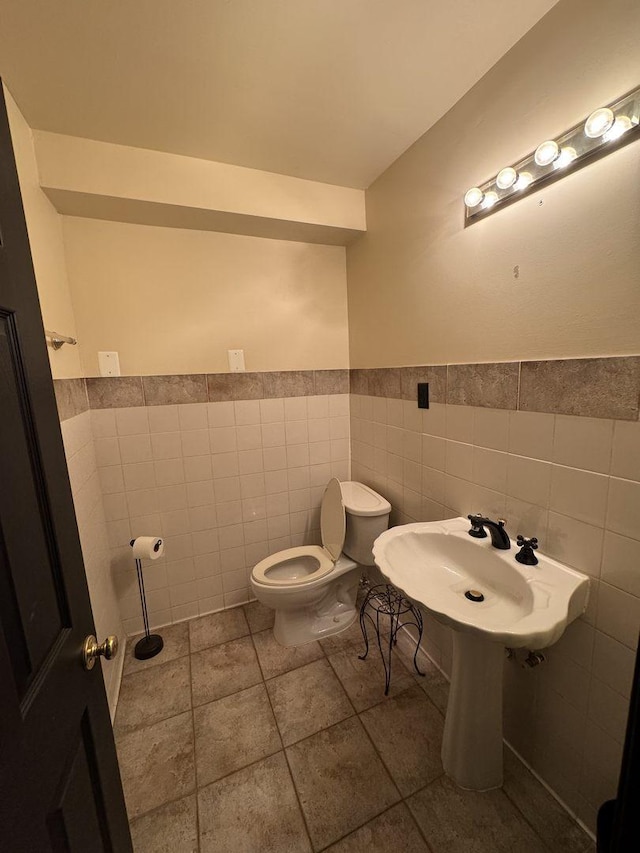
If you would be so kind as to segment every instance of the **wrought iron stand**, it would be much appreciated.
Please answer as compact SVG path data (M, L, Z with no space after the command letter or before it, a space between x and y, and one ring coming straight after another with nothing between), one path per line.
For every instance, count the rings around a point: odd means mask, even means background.
M365 660L369 651L369 641L367 631L367 619L376 630L377 641L385 672L385 695L388 695L391 678L391 665L393 646L397 644L397 635L400 628L409 625L415 626L419 630L413 661L416 672L422 677L426 674L418 669L417 656L423 632L423 622L422 615L417 607L390 584L380 584L371 588L366 595L360 609L360 624L366 647L364 655L359 655L359 659ZM383 623L388 620L389 628L388 656L385 655L381 633L381 616Z

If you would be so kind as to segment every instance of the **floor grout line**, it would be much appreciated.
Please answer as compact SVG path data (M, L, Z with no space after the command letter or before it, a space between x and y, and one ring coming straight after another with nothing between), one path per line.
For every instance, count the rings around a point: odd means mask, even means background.
M286 748L283 751L285 760L298 806L303 822L311 850L314 851L314 846L307 819L302 803L298 789L295 783L295 780Z
M287 752L284 743L277 716L274 710L272 701L269 693L257 650L252 633L251 637L254 650L263 679L265 690L271 711L274 718L280 739L283 746L282 750L287 767L289 775L305 830L309 842L310 848L313 852L314 847L306 817L292 771Z
M552 851L552 849L540 834L524 811L512 797L503 782L503 784L500 789L505 796L520 815L527 825L530 827L536 838L538 838L546 849ZM586 835L586 833L578 823L571 818L569 814L562 810L563 815L575 826ZM590 838L585 847L585 851L589 848ZM556 802L556 804L560 810L560 804Z
M193 755L194 771L195 793L196 815L196 842L197 846L196 853L200 853L201 845L200 820L199 785L198 783L197 766L196 732L195 723L195 710L193 696L192 661L191 640L191 622L189 622L187 632L187 640L189 652L189 686L191 701L191 716L193 743Z
M427 849L431 853L433 853L433 849L427 838L425 833L416 818L408 802L409 798L414 796L425 788L422 788L402 800L409 814L421 837L425 842ZM432 780L431 784L438 780ZM441 778L439 775L438 779ZM428 785L423 787L428 787Z
M142 818L145 818L172 804L180 802L193 796L197 799L197 786L192 792L173 798L169 799L155 807L139 814L132 818L128 819L128 823L130 824Z
M253 761L248 764L230 771L219 777L201 786L197 786L197 792L203 791L210 787L218 784L228 779L232 776L240 772L242 772L268 759L278 755L282 752L285 752L284 747Z
M545 849L551 851L549 846L539 834L531 822L518 805L511 797L505 788L503 784L500 789L509 802L520 815L523 820L529 827L533 833L534 837L539 840Z
M332 848L332 846L339 843L364 827L369 823L379 818L393 809L402 804L404 804L404 800L400 800L384 809L373 817L360 824L338 838L333 840L327 845L319 849L316 853L324 853Z

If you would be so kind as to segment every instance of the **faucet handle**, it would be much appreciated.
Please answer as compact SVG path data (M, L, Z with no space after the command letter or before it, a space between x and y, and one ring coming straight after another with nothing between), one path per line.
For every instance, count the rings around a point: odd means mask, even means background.
M470 514L467 516L471 524L471 529L468 531L469 535L475 538L487 538L487 533L482 523L483 517L481 513L477 513L475 514Z
M538 565L538 560L533 552L538 549L538 541L536 537L526 538L519 534L518 533L516 543L521 550L516 554L516 560L525 565Z

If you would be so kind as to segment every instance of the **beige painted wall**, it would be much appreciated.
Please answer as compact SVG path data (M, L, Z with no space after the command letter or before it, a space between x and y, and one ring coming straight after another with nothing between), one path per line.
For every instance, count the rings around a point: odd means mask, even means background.
M69 278L79 336L83 344L83 367L86 376L98 375L97 351L118 350L123 375L210 372L228 371L227 349L244 348L247 370L327 369L348 367L348 344L345 249L243 236L62 217Z
M351 367L640 353L640 267L637 249L640 232L640 142L636 142L464 230L462 194L537 146L640 83L636 33L640 26L640 4L635 0L561 0L453 109L403 155L366 191L368 233L347 249Z
M74 314L71 302L67 277L62 236L61 218L40 188L31 129L26 122L10 93L4 88L14 151L42 313L45 327L62 334L76 337L76 328ZM79 347L64 346L58 351L49 350L53 378L66 378L81 376Z

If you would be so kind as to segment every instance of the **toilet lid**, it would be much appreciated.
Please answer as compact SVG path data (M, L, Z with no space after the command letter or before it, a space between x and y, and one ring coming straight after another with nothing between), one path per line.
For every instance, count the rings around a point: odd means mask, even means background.
M346 531L346 521L340 482L337 478L332 478L326 487L322 501L320 522L322 543L324 548L331 556L334 561L338 560L343 548Z

